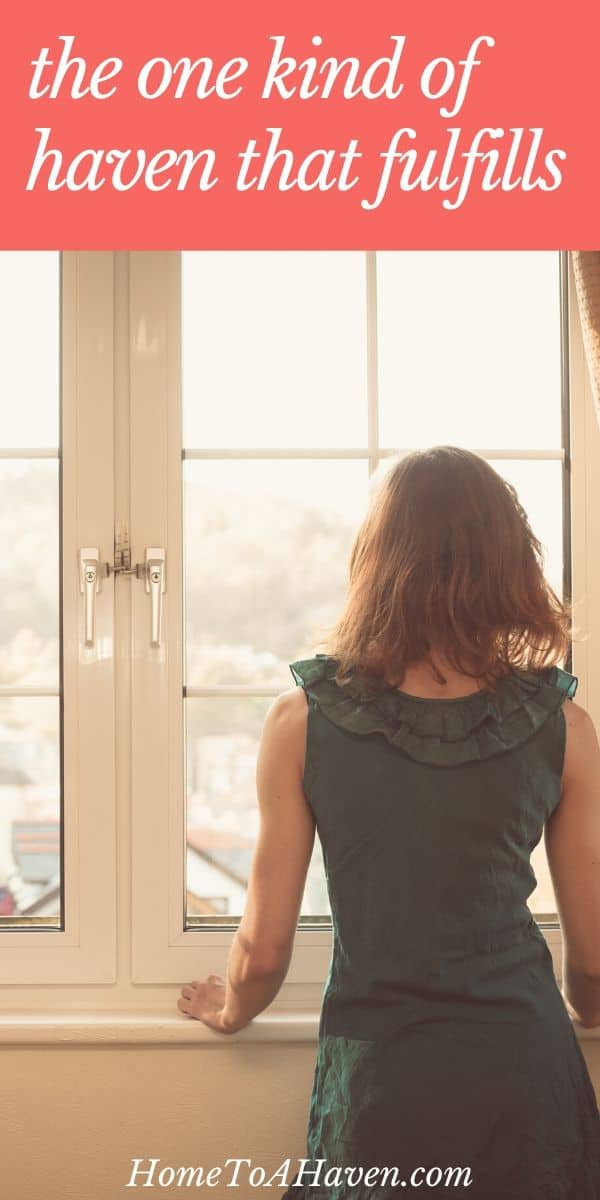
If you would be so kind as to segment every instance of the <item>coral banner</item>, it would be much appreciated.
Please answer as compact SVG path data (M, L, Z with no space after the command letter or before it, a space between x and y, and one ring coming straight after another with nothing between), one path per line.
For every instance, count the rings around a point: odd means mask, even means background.
M100 7L77 3L21 4L11 15L10 40L2 75L3 131L2 175L3 247L10 248L168 249L173 248L590 248L597 245L600 224L597 71L600 25L599 6L574 0L559 24L542 1L483 4L478 0L451 3L374 1L367 6L313 2L290 6L273 0L212 5L174 0L164 8L106 0Z

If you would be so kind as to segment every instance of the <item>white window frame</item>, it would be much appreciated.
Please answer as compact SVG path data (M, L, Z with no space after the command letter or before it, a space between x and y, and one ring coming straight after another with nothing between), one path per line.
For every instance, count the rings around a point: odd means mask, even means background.
M148 601L141 587L131 590L133 674L132 685L132 973L133 983L173 983L213 971L224 973L229 948L234 935L233 930L183 931L185 836L183 709L182 572L180 343L180 254L171 252L132 252L130 256L131 516L134 561L141 561L146 546L167 546L167 590L164 619L166 634L162 648L151 650L148 644ZM297 983L316 983L324 979L331 952L331 931L303 930L299 933L286 983L288 989ZM275 696L280 689L264 689Z
M65 756L65 855L66 919L64 932L0 930L2 1009L66 1006L156 1011L174 1007L173 986L224 968L233 931L183 931L185 812L183 789L181 519L179 253L153 252L71 252L63 254L63 462L64 485L63 576ZM578 696L600 726L600 486L600 432L593 408L572 275L569 292L572 496L572 573L576 614L589 636L574 645L573 668L580 681ZM150 650L148 600L140 580L108 578L98 599L97 628L101 655L83 654L77 552L82 545L99 545L103 561L112 562L114 526L121 520L129 524L133 562L142 562L145 546L162 545L168 550L164 646ZM330 930L299 929L288 978L271 1009L317 1009L332 949ZM373 351L376 328L370 321L368 371L371 407L367 456L376 465L376 376ZM560 931L548 930L546 934L560 970ZM376 278L371 260L367 282L372 296ZM365 457L364 451L349 451L348 457Z
M106 579L97 600L95 648L83 647L78 555L79 547L97 546L104 561L113 560L113 257L112 253L63 253L62 266L61 358L62 362L62 433L60 450L62 481L63 746L64 929L0 928L0 977L3 1005L11 1005L19 985L108 984L116 979L116 900L113 614L112 580ZM58 457L59 447L54 452L43 449L9 451L15 458ZM51 689L39 689L42 695L52 694ZM36 688L27 688L27 694L36 695Z
M134 875L133 977L136 982L176 981L192 972L224 971L232 930L183 930L183 879L185 846L185 806L183 802L182 655L181 605L181 407L179 365L180 254L131 254L131 318L132 444L134 460L137 446L149 455L147 413L152 412L161 436L151 452L155 465L160 460L168 481L163 488L136 470L132 495L137 511L132 525L147 544L168 545L168 646L162 658L164 674L160 683L158 655L155 651L155 673L141 650L149 619L139 592L134 603L136 689L142 695L146 713L150 702L155 716L133 717L134 743L133 839L138 865ZM582 434L582 422L587 427L594 418L582 354L581 334L572 283L568 291L570 347L569 380L571 399L571 456L574 474L572 511L579 524L572 534L574 595L584 597L587 621L595 607L589 590L600 586L594 573L585 506L597 504L597 479L589 455L600 463L597 440ZM195 449L188 458L364 458L373 472L382 456L397 452L378 445L376 254L367 256L367 358L368 446L357 450L267 450ZM283 1008L306 985L313 995L323 985L331 952L331 931L299 928L289 972L279 1002ZM563 450L479 449L489 459L564 459ZM275 695L280 689L250 687L193 689L193 695L240 693ZM580 676L583 703L589 671L589 648L574 647L574 667ZM145 348L136 350L135 329L147 329L151 346L164 348L163 369L157 370L158 359ZM559 969L560 930L548 926L543 928ZM153 823L148 822L148 797L152 796Z

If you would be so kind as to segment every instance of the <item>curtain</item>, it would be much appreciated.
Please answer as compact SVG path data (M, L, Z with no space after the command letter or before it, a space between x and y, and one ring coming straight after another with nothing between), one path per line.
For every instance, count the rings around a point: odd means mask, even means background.
M600 251L572 251L571 255L574 271L579 312L581 320L586 357L592 384L592 393L597 417L600 424Z

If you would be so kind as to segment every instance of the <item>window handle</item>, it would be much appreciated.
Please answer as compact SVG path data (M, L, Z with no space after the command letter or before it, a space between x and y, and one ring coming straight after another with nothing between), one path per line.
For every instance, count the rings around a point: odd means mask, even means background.
M79 553L80 583L80 591L84 598L84 637L86 646L93 646L95 639L96 596L101 590L102 577L108 575L109 571L108 564L101 562L99 549L87 547L81 549Z
M162 634L163 597L166 592L166 556L164 548L151 547L145 549L145 561L142 567L145 580L145 592L150 595L151 605L151 621L150 646L155 647L160 646Z
M99 549L87 547L79 550L80 590L84 597L85 645L94 645L95 635L96 596L101 590L102 577L113 575L133 576L144 581L146 594L150 595L150 646L155 647L161 646L163 619L163 598L166 593L166 550L161 547L146 547L143 562L132 565L127 533L115 540L115 564L111 565L101 561Z

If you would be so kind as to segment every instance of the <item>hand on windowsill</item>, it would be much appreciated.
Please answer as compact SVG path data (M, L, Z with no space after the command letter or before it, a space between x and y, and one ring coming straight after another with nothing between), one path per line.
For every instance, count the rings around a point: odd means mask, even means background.
M210 974L205 981L193 981L189 984L183 986L180 997L177 1002L177 1006L181 1012L192 1018L199 1020L215 1031L224 1034L230 1034L235 1033L246 1026L232 1024L227 1018L225 1011L225 982L221 976Z

